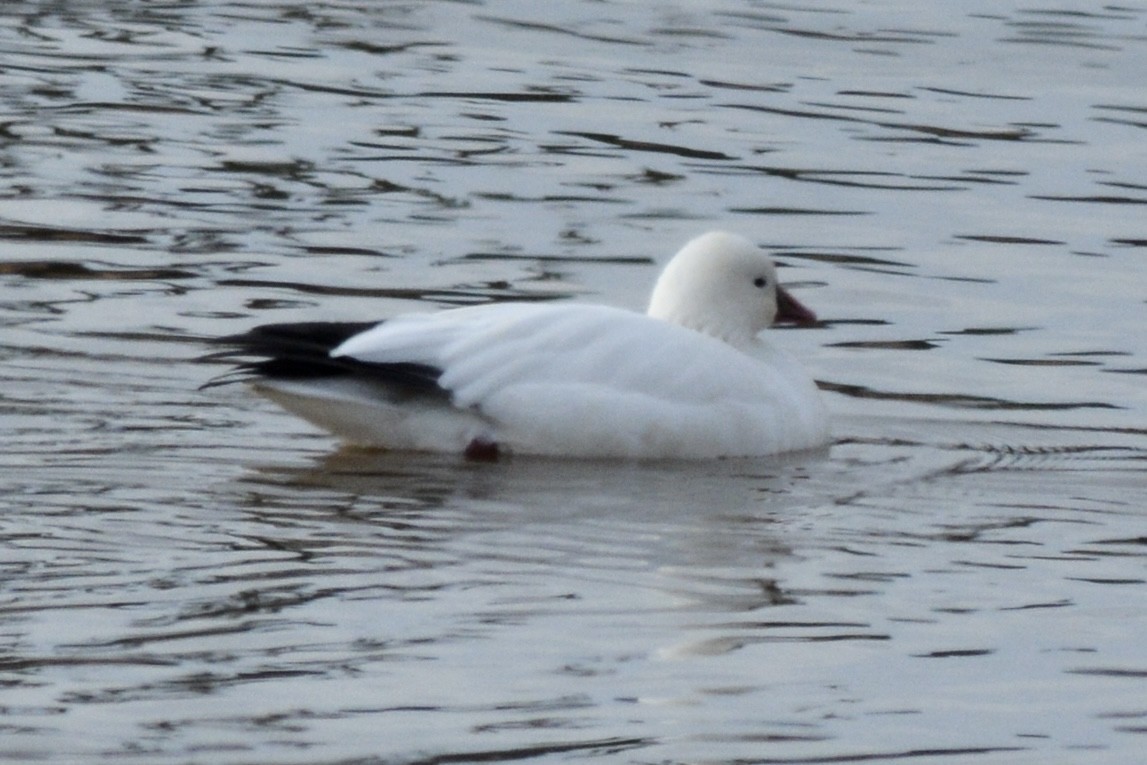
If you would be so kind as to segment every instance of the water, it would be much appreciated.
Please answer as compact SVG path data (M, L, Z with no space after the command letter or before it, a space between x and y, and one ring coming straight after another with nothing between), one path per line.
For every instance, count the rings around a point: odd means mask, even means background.
M1138 763L1147 729L1144 504L1147 499L1145 247L1147 8L1125 4L1085 10L1010 2L919 3L831 3L5 3L1 17L0 298L3 454L0 458L0 759L13 762L414 763L529 761L684 762ZM688 237L717 226L743 232L776 254L794 291L826 319L820 327L778 335L821 381L835 418L836 443L823 453L716 463L597 464L526 460L475 466L450 458L353 452L238 388L196 390L221 368L199 362L204 339L268 321L379 318L406 310L506 299L586 299L640 308L658 266Z

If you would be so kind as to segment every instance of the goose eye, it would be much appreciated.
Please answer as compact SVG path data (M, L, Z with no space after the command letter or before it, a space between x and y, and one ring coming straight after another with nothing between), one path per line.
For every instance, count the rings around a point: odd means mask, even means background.
M756 277L753 282L754 286L758 288L764 288L767 286L768 282L767 278L763 277Z

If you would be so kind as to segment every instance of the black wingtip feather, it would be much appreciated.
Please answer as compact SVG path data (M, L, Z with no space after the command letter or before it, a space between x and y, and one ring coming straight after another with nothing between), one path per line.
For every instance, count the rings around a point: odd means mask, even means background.
M349 338L375 326L378 322L304 322L260 325L240 334L219 338L211 342L230 348L205 357L210 360L231 360L238 363L231 371L205 384L203 388L254 379L302 380L356 375L381 383L417 390L441 391L438 385L441 370L425 364L405 362L379 364L361 361L350 357L331 357L331 352Z

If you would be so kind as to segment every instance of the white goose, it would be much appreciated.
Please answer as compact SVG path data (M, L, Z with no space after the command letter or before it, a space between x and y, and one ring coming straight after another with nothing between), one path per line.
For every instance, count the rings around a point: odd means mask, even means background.
M815 322L815 316L778 285L775 265L765 253L741 236L715 231L694 239L675 255L656 283L647 313L583 304L500 303L401 316L378 323L268 324L220 341L235 348L225 356L259 358L238 368L257 390L286 409L354 443L391 449L459 453L475 459L493 459L503 452L571 457L694 458L753 456L818 447L829 441L828 417L815 384L794 359L758 336L777 320ZM208 385L237 379L233 374Z

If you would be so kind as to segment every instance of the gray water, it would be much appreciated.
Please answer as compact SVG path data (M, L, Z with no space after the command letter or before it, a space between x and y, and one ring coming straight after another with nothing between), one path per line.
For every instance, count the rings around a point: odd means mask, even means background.
M1147 261L1147 6L1002 2L585 2L7 2L0 11L0 434L0 760L13 762L292 763L616 762L621 763L1140 763L1147 732ZM784 279L825 321L777 336L819 379L835 418L835 443L826 451L767 460L643 464L512 460L496 464L349 450L237 386L196 390L224 368L201 361L206 339L268 321L383 318L400 312L505 299L590 300L640 309L658 268L685 239L715 227L741 232L777 255Z

